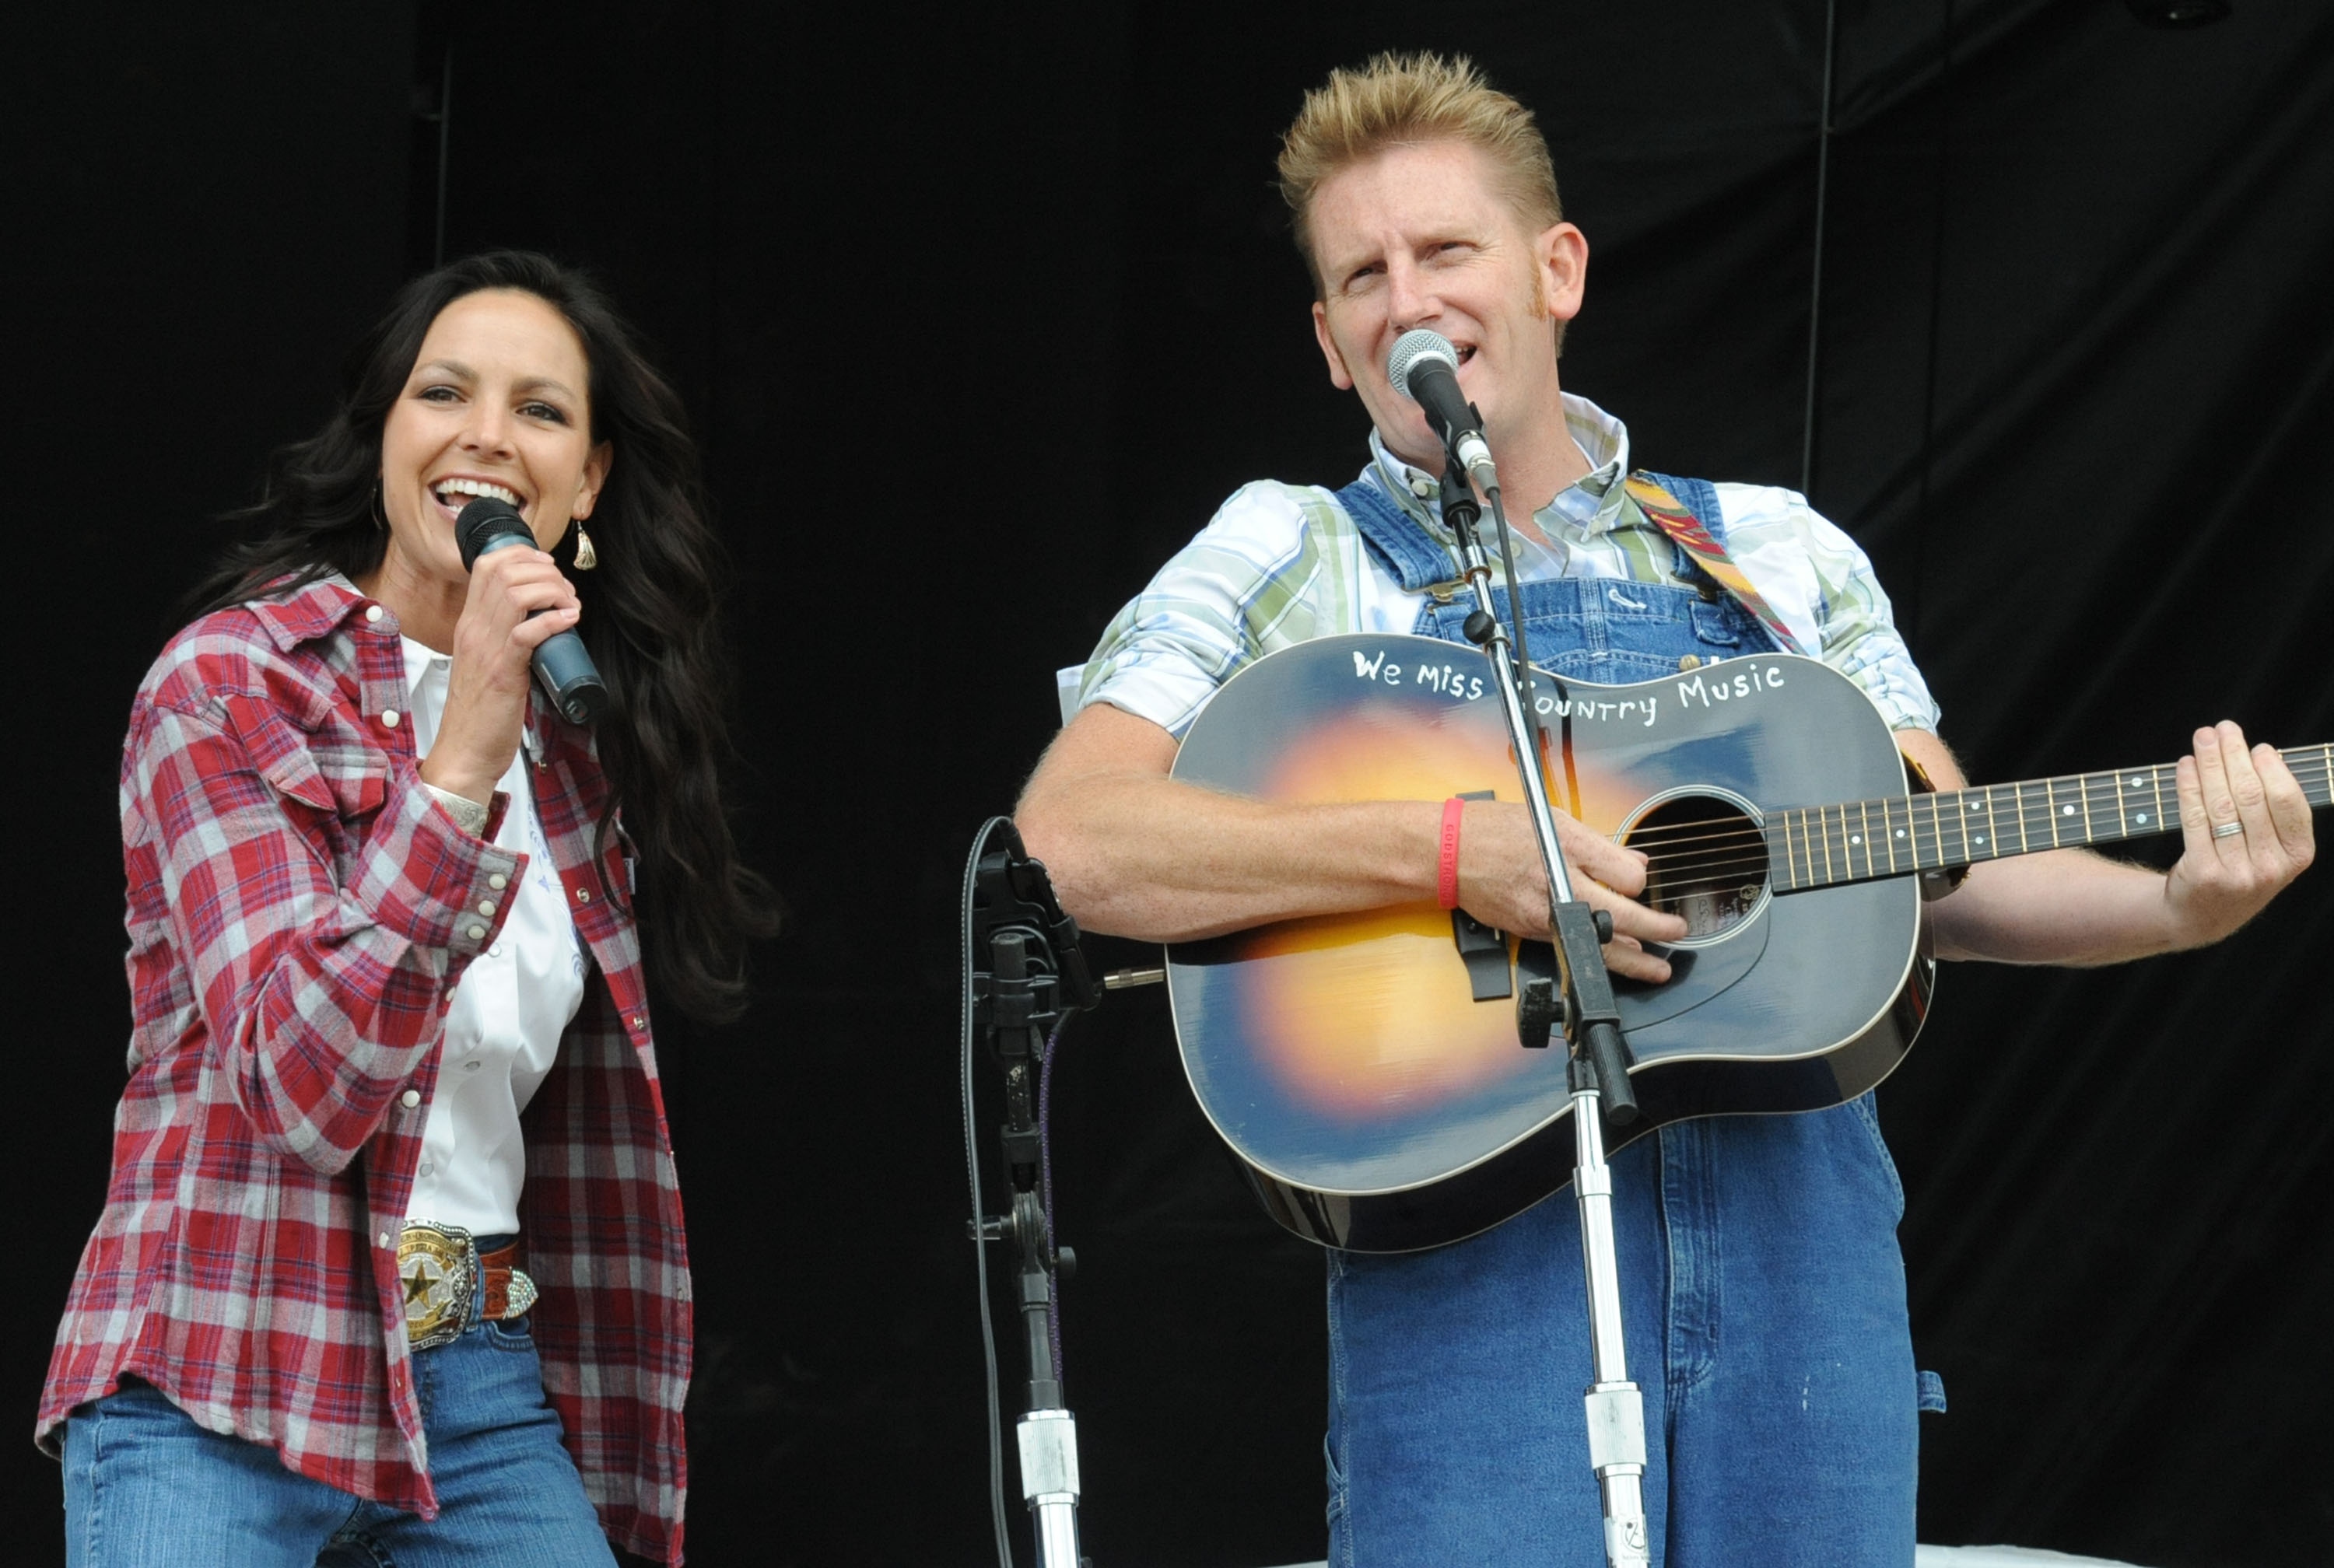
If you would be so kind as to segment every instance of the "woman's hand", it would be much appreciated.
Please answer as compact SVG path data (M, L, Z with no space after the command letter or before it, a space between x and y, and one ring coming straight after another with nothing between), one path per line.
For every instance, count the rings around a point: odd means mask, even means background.
M575 626L581 612L576 592L548 553L523 545L509 545L477 557L453 640L448 698L436 741L419 770L425 783L478 802L487 803L516 751L528 703L531 655L545 640Z

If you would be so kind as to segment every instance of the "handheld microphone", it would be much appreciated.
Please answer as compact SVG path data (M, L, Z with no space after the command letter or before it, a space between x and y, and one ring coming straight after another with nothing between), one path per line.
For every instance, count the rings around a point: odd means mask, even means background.
M1460 389L1456 377L1458 355L1451 341L1429 329L1415 329L1400 336L1389 352L1388 377L1395 390L1419 404L1441 437L1448 452L1463 467L1487 495L1499 490L1499 481L1480 419Z
M573 723L586 724L593 722L608 704L609 693L584 643L574 630L557 632L535 649L530 659L534 674L560 712ZM479 555L511 545L536 546L535 537L517 511L504 500L482 496L465 505L457 517L456 536L465 571L472 570Z

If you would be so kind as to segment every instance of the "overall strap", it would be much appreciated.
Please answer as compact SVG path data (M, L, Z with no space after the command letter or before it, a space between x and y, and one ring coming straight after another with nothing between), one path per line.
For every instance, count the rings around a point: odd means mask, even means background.
M1450 584L1458 575L1457 566L1450 553L1370 480L1360 477L1336 492L1336 499L1355 523L1367 548L1407 592L1421 592L1430 587Z
M1754 616L1785 652L1806 652L1781 618L1775 613L1727 551L1724 542L1722 514L1714 487L1706 481L1679 478L1642 470L1628 475L1624 485L1649 521Z

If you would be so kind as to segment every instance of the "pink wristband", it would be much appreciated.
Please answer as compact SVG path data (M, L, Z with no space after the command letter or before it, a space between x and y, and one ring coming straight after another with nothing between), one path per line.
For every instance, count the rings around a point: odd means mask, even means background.
M1446 910L1458 907L1458 850L1464 801L1454 795L1444 803L1440 838L1438 895L1440 906Z

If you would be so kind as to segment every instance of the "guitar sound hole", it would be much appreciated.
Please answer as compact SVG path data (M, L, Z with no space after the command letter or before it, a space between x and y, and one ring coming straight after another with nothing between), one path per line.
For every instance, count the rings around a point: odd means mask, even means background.
M1648 884L1640 902L1684 919L1689 935L1675 946L1692 948L1721 940L1757 915L1768 894L1769 863L1764 834L1747 803L1710 793L1665 796L1647 804L1623 830L1620 842L1648 855Z

